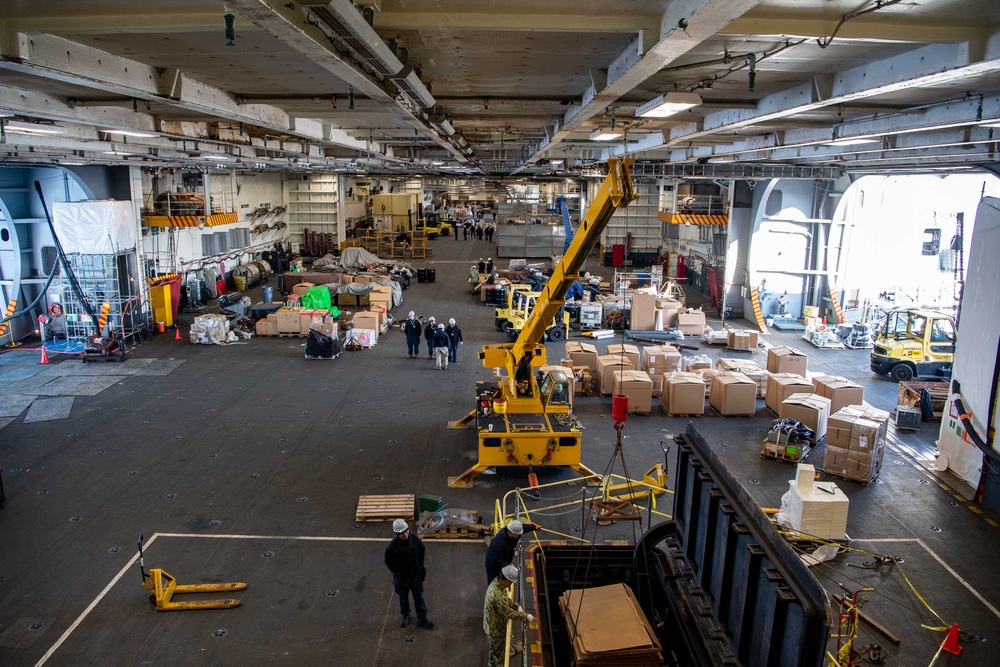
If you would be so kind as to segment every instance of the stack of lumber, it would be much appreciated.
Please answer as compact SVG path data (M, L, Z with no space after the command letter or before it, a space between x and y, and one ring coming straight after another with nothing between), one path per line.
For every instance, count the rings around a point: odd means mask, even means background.
M662 661L661 648L655 634L632 591L625 584L615 584L606 586L579 590L570 590L560 596L559 603L572 641L576 667L605 666L611 667L658 666Z

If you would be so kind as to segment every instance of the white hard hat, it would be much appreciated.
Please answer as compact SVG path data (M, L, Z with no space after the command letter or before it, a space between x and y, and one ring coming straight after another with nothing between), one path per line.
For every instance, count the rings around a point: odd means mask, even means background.
M429 322L436 321L434 316L430 316L428 319Z
M449 320L449 324L451 325L455 325L456 323L455 319L454 318L450 318Z
M517 581L519 573L518 568L512 565L508 565L503 567L501 571L502 574L508 581L515 582Z
M411 319L415 317L415 312L413 311L409 311L408 316Z
M406 521L402 519L397 519L393 521L392 527L393 531L398 534L404 532L408 530L408 525Z
M443 330L445 329L445 325L443 323L439 323L441 324L438 324L438 329Z
M507 530L511 533L515 535L519 535L523 534L523 526L520 521L515 519L510 522L507 526Z

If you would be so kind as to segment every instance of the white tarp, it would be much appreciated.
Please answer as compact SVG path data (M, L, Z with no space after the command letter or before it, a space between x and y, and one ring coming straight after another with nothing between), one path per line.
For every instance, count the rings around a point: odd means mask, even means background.
M126 201L101 200L101 201L67 202L54 202L53 207L53 221L60 243L67 254L79 253L86 254L113 254L136 247L136 225L132 202Z
M995 369L993 361L996 357L1000 324L1000 263L996 259L1000 254L1000 199L986 197L980 202L975 219L957 337L953 377L960 382L965 408L973 413L973 422L980 435L985 437L987 431L985 425L990 422L989 405ZM979 485L983 457L982 453L967 437L950 399L942 419L937 467L941 470L950 469L975 488Z

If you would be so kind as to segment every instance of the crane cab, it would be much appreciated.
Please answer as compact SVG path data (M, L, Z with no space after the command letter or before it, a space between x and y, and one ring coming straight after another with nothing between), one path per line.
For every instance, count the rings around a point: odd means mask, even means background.
M570 412L572 390L570 380L563 371L554 370L545 374L539 386L540 397L546 412Z

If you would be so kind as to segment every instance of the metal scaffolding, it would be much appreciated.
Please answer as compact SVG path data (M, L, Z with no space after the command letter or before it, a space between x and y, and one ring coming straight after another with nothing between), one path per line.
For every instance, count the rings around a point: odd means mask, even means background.
M136 251L132 250L114 254L69 254L67 259L90 309L99 320L106 316L105 324L100 333L108 329L128 346L138 343L148 332L148 314L144 308ZM68 349L83 349L84 341L96 332L97 326L92 320L83 301L76 294L65 271L60 272L62 297L61 301L65 315Z

